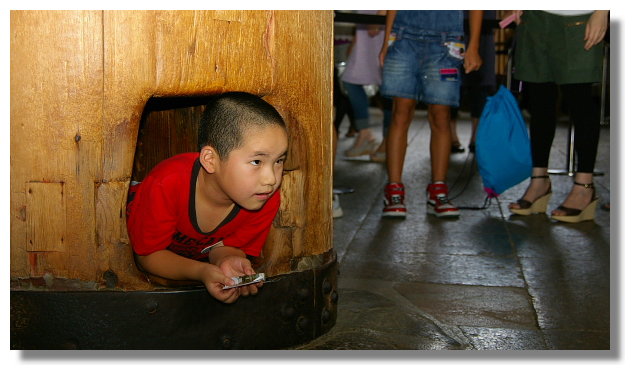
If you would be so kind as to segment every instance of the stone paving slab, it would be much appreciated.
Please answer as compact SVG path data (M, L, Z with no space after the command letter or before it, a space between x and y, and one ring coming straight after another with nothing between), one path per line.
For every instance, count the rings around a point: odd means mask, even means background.
M404 171L408 217L404 220L381 219L382 191L386 178L384 164L343 159L343 151L352 144L353 138L340 137L336 162L334 186L355 188L355 193L339 196L345 216L334 221L334 245L340 263L338 317L335 327L325 335L298 349L345 350L519 350L579 349L606 350L611 348L611 278L611 265L621 256L618 252L611 255L611 212L598 209L595 221L576 224L555 223L547 215L511 216L506 206L523 194L528 182L512 187L483 209L468 209L482 207L485 196L472 153L452 154L448 182L451 186L450 196L462 209L460 218L455 220L440 219L425 213L425 185L429 177L429 132L424 113L418 110L409 135L409 145ZM610 201L610 164L609 129L604 127L601 134L597 169L604 173L595 178L600 204ZM568 128L566 123L557 127L551 163L557 168L566 165L565 147ZM549 208L554 209L565 197L572 183L569 176L552 175L553 195ZM460 118L456 128L465 145L471 126L466 118ZM372 111L376 138L381 138L380 118L377 111ZM348 125L343 124L341 129L342 135Z

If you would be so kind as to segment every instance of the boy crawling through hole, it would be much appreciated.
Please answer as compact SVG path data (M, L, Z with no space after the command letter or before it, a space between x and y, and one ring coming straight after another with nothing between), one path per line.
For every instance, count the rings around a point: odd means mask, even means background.
M199 152L179 154L161 162L149 173L142 183L131 186L127 208L127 228L137 264L146 272L168 279L201 281L212 296L225 303L234 303L240 296L256 295L263 282L227 289L223 287L233 285L232 277L256 274L246 255L259 256L281 202L279 189L288 146L288 136L284 121L275 108L257 96L240 92L230 92L215 96L208 104L202 116L198 136Z

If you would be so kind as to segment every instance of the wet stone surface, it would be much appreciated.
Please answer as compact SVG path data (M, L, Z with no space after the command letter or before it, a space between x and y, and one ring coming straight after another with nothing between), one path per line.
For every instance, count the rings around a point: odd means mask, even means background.
M414 310L406 308L397 303L386 298L379 294L367 291L342 288L341 293L341 301L338 313L338 320L346 324L338 324L327 334L309 344L305 348L324 350L329 349L354 349L358 350L373 349L397 349L404 350L427 349L463 349L464 345L445 333L431 321Z
M385 165L359 160L346 160L343 152L352 145L354 138L346 138L347 120L341 125L333 186L355 188L355 193L339 196L345 216L334 220L334 245L340 265L338 280L338 318L332 331L297 349L344 350L588 350L609 350L619 335L619 327L611 327L611 307L617 302L610 299L612 274L610 211L598 208L595 220L577 224L556 223L545 214L522 217L511 215L506 206L521 197L527 185L527 181L505 191L485 209L468 209L483 206L485 195L472 153L452 154L448 179L451 200L462 208L460 219L450 220L437 218L426 213L425 190L430 175L429 130L425 112L417 111L409 135L409 144L403 175L408 216L405 220L381 219L382 192L386 179ZM610 169L609 126L604 126L601 132L596 169L603 173L594 179L600 206L610 201ZM551 155L551 168L564 168L567 164L566 146L568 123L558 125ZM563 202L571 186L571 176L551 174L553 194L548 213ZM457 129L461 142L466 146L470 135L470 123L465 113L460 113ZM379 110L371 109L371 122L376 138L381 139L381 118Z

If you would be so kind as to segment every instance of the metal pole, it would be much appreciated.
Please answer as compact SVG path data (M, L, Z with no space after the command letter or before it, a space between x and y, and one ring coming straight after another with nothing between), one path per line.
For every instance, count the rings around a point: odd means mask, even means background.
M573 176L575 173L575 157L574 146L575 132L573 122L569 120L569 136L567 142L567 169L549 169L548 172L549 174L562 175L566 175Z
M602 72L601 95L600 118L600 125L608 125L608 120L607 122L605 114L606 98L607 80L608 64L608 59L609 47L608 43L605 43L604 48L603 65Z

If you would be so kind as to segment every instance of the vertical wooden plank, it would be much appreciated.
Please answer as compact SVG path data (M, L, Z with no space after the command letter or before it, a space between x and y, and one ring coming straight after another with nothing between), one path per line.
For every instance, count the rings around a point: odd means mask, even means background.
M26 188L27 192L26 217L27 229L27 251L36 252L59 252L65 250L64 241L66 226L66 216L59 213L65 213L64 184L52 182L50 183L28 183Z
M273 31L268 32L272 39L268 43L274 70L274 88L271 95L267 97L270 102L283 110L290 129L290 155L286 167L295 173L299 171L303 181L300 188L293 186L288 200L282 208L281 217L289 217L301 216L302 220L295 220L296 228L293 228L291 257L296 258L322 253L332 248L332 224L331 209L332 173L331 166L332 104L331 92L332 82L333 14L329 11L276 11L269 23ZM290 259L281 263L291 264ZM305 33L297 30L312 30ZM281 251L279 247L274 251Z
M104 112L102 141L104 146L103 165L100 178L101 181L123 180L129 178L138 131L138 127L145 104L155 90L157 77L156 34L155 30L157 13L153 11L105 11L103 24L104 34L104 74L103 97Z
M94 272L90 256L85 256L86 250L94 247L94 211L93 182L95 171L99 169L101 146L97 140L101 138L102 97L103 91L101 11L11 11L11 157L11 252L11 277L41 276L45 270L61 277L93 278ZM41 203L29 202L28 187L39 193L38 187L52 183L63 184L64 200L54 204L61 209L53 213L54 229L48 233L39 233L29 226L27 216L37 210L33 205L53 204L46 199ZM65 226L64 251L42 252L37 255L37 267L33 267L26 254L28 238L34 236L47 246L59 240L60 225ZM43 211L54 211L53 205ZM38 237L52 235L46 240Z
M125 217L125 205L128 186L128 182L111 182L107 183L97 183L98 187L95 189L96 193L96 226L101 229L96 233L99 253L104 253L107 248L117 244L127 237L120 224Z
M11 182L10 202L10 276L12 279L16 277L26 277L29 273L29 264L27 256L26 241L27 234L26 213L26 189L17 192L13 190L13 182Z
M104 39L103 52L104 56L103 99L104 114L102 123L103 133L101 140L103 147L101 158L103 167L97 174L94 184L95 190L96 219L95 227L96 247L94 251L95 263L94 277L101 281L105 272L116 275L119 287L137 289L147 288L147 284L140 275L134 264L126 233L121 231L125 226L125 211L121 211L125 204L126 194L131 174L139 125L144 107L155 90L157 78L156 33L156 11L104 11L103 21Z
M123 182L112 181L107 183L97 184L96 190L96 227L100 230L96 232L98 244L95 255L97 265L95 279L100 282L106 273L117 279L117 287L124 288L141 288L147 285L147 279L141 275L134 262L129 244L125 218L126 200L129 185L127 181Z

